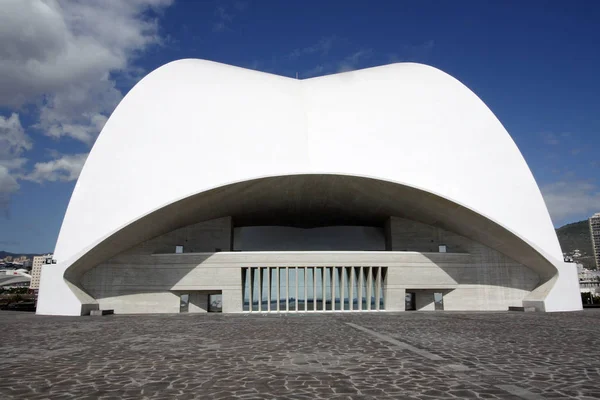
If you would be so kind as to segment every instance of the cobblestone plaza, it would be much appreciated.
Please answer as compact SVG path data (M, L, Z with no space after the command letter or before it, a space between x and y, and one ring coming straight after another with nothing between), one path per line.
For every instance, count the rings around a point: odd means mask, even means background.
M284 399L451 399L456 398L525 399L600 398L600 309L573 313L471 313L437 312L353 314L234 315L194 314L86 317L45 317L27 313L1 312L2 340L0 346L0 399L191 399L195 398Z

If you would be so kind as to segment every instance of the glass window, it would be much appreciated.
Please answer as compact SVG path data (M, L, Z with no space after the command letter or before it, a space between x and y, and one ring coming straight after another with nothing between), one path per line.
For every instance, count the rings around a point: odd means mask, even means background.
M342 287L341 286L341 275L343 268L337 267L335 267L333 272L334 276L335 297L333 300L334 306L334 310L341 310L343 299L341 296Z
M306 301L305 291L306 289L305 281L306 277L306 268L302 267L303 268L298 268L298 277L297 275L298 283L298 311L305 311Z
M183 253L183 247L182 245L179 245L175 246L175 253L177 254L179 254Z
M296 268L293 268L293 267L288 269L288 292L289 310L291 311L295 311L296 309L295 303L296 301Z
M323 268L315 268L316 287L315 294L315 304L316 308L315 309L319 311L323 309Z
M343 277L344 283L344 310L350 310L350 305L352 300L351 297L351 290L352 286L351 277L351 268L353 267L344 267L342 268L342 272L344 275L344 279Z
M387 269L385 266L383 269L382 267L380 272L381 276L380 280L379 299L379 309L381 310L385 310L385 301L384 297L386 281Z
M362 281L362 285L361 302L362 303L361 310L367 310L368 287L368 279L369 267L363 267L361 268L362 272L362 276L361 277Z
M189 294L181 294L180 297L180 311L181 313L185 313L188 312L189 306Z
M259 286L259 268L251 268L251 272L252 280L251 284L252 290L252 311L258 311L259 297L258 298Z
M359 310L360 300L359 286L360 278L360 267L353 267L352 266L354 275L352 281L353 279L352 286L353 286L352 291L353 291L352 296L352 310Z
M325 310L332 310L332 268L330 267L326 267L324 268L325 274L325 287L324 294Z
M379 268L377 267L372 267L371 270L372 270L371 289L371 297L370 301L371 305L371 310L376 310L377 285L377 277L379 272Z
M443 294L439 292L435 292L434 295L434 302L435 310L444 310L443 298Z
M269 295L268 269L268 268L264 267L260 269L261 271L261 309L263 312L268 311Z
M270 276L271 277L270 282L271 290L270 303L271 311L277 311L277 305L278 301L277 296L278 278L277 273L277 268L269 268Z
M307 310L311 310L310 311L314 310L314 272L315 268L306 268L306 276L307 296L307 300L306 298L307 306Z
M250 282L249 275L249 268L242 268L242 277L243 299L243 311L249 311L249 306L250 302L249 295Z

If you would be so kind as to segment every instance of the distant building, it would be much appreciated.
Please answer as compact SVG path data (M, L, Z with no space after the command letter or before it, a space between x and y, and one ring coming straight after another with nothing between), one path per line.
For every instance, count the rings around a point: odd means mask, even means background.
M600 269L600 213L596 213L596 214L589 218L589 222L592 245L594 253L594 258L596 263L596 267Z
M0 271L0 288L4 289L26 287L30 285L31 277L26 270L22 269L15 270L10 270Z
M39 289L39 285L40 281L42 266L46 264L50 264L53 254L46 254L45 255L35 256L33 257L32 266L31 277L31 282L29 288L32 289Z

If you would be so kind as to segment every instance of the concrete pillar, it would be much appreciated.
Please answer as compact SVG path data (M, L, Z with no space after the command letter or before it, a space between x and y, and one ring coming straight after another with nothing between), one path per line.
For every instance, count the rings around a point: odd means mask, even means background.
M313 298L314 296L313 303L313 311L317 311L317 269L315 266L313 269Z
M253 310L254 282L254 272L252 267L248 268L250 281L249 284L249 312L252 312Z
M345 274L345 267L339 267L339 271L340 275L339 279L340 285L340 311L344 311L344 306L345 286L345 281L346 283Z
M335 311L336 301L335 303L336 293L336 288L335 284L337 276L337 267L332 267L331 272L331 303L332 311Z
M241 288L236 289L227 289L222 290L222 313L238 313L243 311L242 294Z
M377 270L376 281L376 291L375 298L376 306L376 310L380 310L380 305L381 299L380 294L381 296L381 277L383 268L378 266Z
M354 267L350 267L349 282L349 290L350 288L349 295L349 310L352 311L354 310L353 300L354 296L354 291L355 273L355 269Z
M308 309L308 303L307 299L308 291L308 283L307 279L308 273L307 275L308 269L307 267L304 267L304 311L307 311Z
M362 311L362 299L364 295L364 283L363 285L364 277L364 267L359 267L359 273L357 278L358 280L358 296L357 294L358 302L358 310Z
M290 295L289 288L289 268L287 267L284 269L286 270L285 285L286 291L285 289L286 297L286 310L284 311L288 312L289 310L289 299Z
M277 304L276 309L277 307L277 312L280 312L280 268L278 267L276 267L276 279L277 281L276 286Z
M258 311L261 312L262 310L262 289L263 283L262 285L263 279L263 268L259 267L258 270L258 286L257 290L258 296Z
M271 269L269 266L267 269L267 311L270 312L271 310Z
M402 288L390 287L389 285L385 285L384 292L384 303L386 311L405 311L405 299L406 289Z
M367 288L366 292L367 304L367 310L371 310L372 289L373 281L373 274L372 276L373 271L373 267L366 267L367 269Z
M325 311L326 309L327 292L326 287L326 278L327 274L326 273L327 269L324 265L322 268L322 311Z

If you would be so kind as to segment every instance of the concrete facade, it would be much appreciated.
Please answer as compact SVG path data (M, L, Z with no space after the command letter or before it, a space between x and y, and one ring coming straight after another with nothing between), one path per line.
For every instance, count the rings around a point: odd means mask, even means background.
M303 80L291 79L202 60L180 60L159 68L140 81L121 102L103 128L83 168L64 217L54 254L57 263L45 269L41 280L37 314L82 315L125 297L122 282L145 282L139 275L131 279L125 269L139 265L160 269L157 273L173 285L155 284L161 288L132 293L133 299L145 309L175 308L174 291L178 290L170 268L199 278L187 282L189 290L222 290L224 312L239 300L241 270L234 279L193 258L208 252L225 269L246 268L246 262L270 262L254 258L258 252L235 262L237 255L221 253L231 248L231 240L221 236L221 225L206 233L185 227L230 216L235 227L282 226L306 229L352 225L383 228L391 215L420 223L402 229L389 222L388 252L381 259L361 261L361 252L347 253L344 266L378 267L382 263L403 262L390 268L390 276L399 273L401 281L390 281L386 291L391 308L402 307L394 300L410 289L433 289L420 283L439 283L419 273L428 270L443 282L446 262L469 253L472 261L450 270L470 284L451 278L461 286L448 288L446 308L498 309L516 301L540 311L569 311L582 309L576 271L564 263L557 237L540 191L521 153L498 119L474 93L452 77L432 67L410 63L395 64ZM440 260L408 277L402 272L417 256L426 258L447 246ZM336 252L314 261L325 267L339 261ZM291 258L301 267L314 255L309 252ZM532 289L527 274L518 272L524 266L539 277ZM477 303L450 301L453 294L463 292L458 298L477 298ZM449 232L484 246L479 247L453 237ZM118 258L128 267L118 271L113 268ZM290 262L283 253L273 253L279 262ZM136 311L116 302L115 309ZM101 284L103 279L116 287Z
M223 312L243 312L241 268L290 267L355 267L364 266L387 267L387 274L383 286L385 311L403 311L406 291L415 293L417 310L433 310L433 292L444 293L444 310L505 310L510 306L521 306L523 299L539 284L539 277L535 272L494 250L468 239L441 229L401 218L390 218L387 223L393 248L389 251L309 252L196 252L174 254L177 243L188 243L184 248L197 249L227 248L231 246L231 217L188 226L147 241L89 270L82 278L82 288L97 301L100 309L114 309L116 313L179 313L180 294L190 294L188 312L206 312L209 293L223 294ZM428 251L437 247L437 241L443 239L450 252L443 253Z

